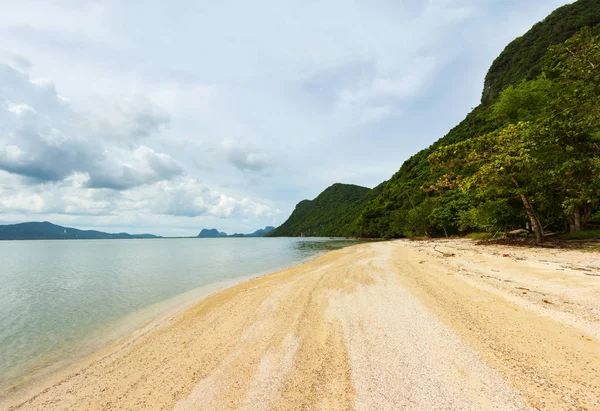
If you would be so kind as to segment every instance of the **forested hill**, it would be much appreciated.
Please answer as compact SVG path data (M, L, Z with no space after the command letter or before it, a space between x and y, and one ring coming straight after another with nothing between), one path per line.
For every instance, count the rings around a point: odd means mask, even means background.
M146 238L160 238L154 235L148 234L109 233L93 230L80 230L73 228L56 225L49 222L29 222L9 225L0 225L0 240L19 240L62 239L123 239Z
M428 158L436 149L469 140L500 129L507 121L495 113L495 104L499 98L499 90L517 86L523 81L528 80L545 65L550 46L561 40L567 39L576 31L587 25L597 25L600 21L600 0L580 0L572 4L561 7L521 37L509 44L492 66L487 76L483 102L445 136L432 145L406 161L395 175L383 185L382 193L367 204L355 225L355 235L381 237L397 237L429 234L440 235L470 230L524 228L527 218L519 203L516 192L503 198L482 198L476 193L456 190L441 196L420 188L429 185L447 172L454 172L451 168L444 170L435 169ZM549 218L561 224L558 210L553 210ZM524 105L528 102L525 97L514 103ZM548 194L546 201L555 195ZM476 173L476 167L469 172Z
M599 29L590 29L600 23L600 0L580 0L558 9L519 38L510 43L492 65L486 77L481 104L445 136L428 148L408 159L394 175L371 193L353 203L344 203L347 214L332 204L307 211L305 202L300 203L288 221L276 232L297 236L302 232L326 236L349 235L369 237L394 237L455 234L471 231L495 231L540 227L558 231L569 228L573 231L600 221L598 198L600 194L600 172L600 62ZM317 224L334 215L344 224L330 225L324 233ZM289 230L292 225L302 230Z
M592 27L600 23L600 0L581 0L572 4L564 6L556 10L543 20L532 27L527 34L512 41L495 60L486 75L482 97L482 101L489 102L508 86L517 84L524 79L530 80L535 78L542 72L543 58L547 51L549 45L561 43L573 36L579 29L585 26Z
M336 183L325 190L313 200L304 200L299 203L287 221L268 235L272 237L289 236L349 236L353 234L351 224L355 221L373 190L362 186Z

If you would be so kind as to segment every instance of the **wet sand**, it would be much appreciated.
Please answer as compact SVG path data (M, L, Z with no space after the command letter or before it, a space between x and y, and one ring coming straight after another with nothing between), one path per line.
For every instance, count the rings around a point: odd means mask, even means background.
M353 409L364 410L423 409L600 409L600 254L584 252L478 246L467 240L442 241L400 241L365 244L334 251L303 265L246 282L211 296L155 326L113 345L44 391L16 405L15 409L181 409Z

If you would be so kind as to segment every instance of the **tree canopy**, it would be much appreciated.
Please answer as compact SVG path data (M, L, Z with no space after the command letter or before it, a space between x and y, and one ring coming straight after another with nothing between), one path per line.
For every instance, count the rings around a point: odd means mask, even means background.
M517 197L521 199L531 227L540 242L544 237L543 227L533 205L540 204L540 209L546 213L545 223L552 224L556 218L564 217L569 223L571 231L578 231L590 218L600 196L600 133L600 29L584 28L572 38L551 48L545 59L544 71L537 79L523 82L515 87L510 86L503 91L491 111L493 116L507 125L493 132L461 142L441 147L429 156L430 163L438 169L452 171L443 175L429 190L434 191L444 188L473 192L476 197L484 201Z

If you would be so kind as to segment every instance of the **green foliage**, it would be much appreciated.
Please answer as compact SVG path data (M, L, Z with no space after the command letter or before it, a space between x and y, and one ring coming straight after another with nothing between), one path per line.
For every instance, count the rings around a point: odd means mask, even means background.
M362 208L364 202L374 190L363 187L338 183L329 187L313 200L304 200L299 203L288 220L269 235L270 237L293 236L351 236L350 224L355 221Z
M527 122L520 122L516 124L510 124L503 129L458 143L441 147L429 156L429 161L438 169L464 170L468 172L455 178L453 174L444 174L438 181L435 188L453 188L458 187L466 191L473 191L477 197L484 198L511 197L527 191L518 181L522 181L525 174L525 182L535 166L536 157L531 154L536 147L536 142L531 137L532 125Z
M585 224L597 206L600 193L600 153L600 26L595 29L585 28L564 43L553 46L545 60L549 78L553 79L557 90L555 98L549 99L546 116L541 119L538 132L543 135L548 146L543 165L546 182L552 189L549 194L559 201L563 211L572 220L570 225Z
M460 209L458 213L458 226L461 232L465 232L473 230L491 232L506 232L516 228L524 226L526 220L521 211L522 205L513 199L501 198L478 203L478 205L467 208Z
M576 232L563 234L559 235L558 238L565 239L581 239L579 240L588 239L600 239L600 229L592 229L588 230L584 230Z
M600 175L600 150L597 140L600 121L600 30L584 28L572 38L561 44L550 48L545 67L550 76L541 75L537 80L522 82L519 86L507 88L500 96L491 111L495 117L510 124L491 133L440 148L429 156L430 162L440 170L452 170L452 174L444 174L433 187L456 188L475 193L476 197L484 200L520 197L539 241L543 238L540 222L532 206L537 203L551 215L559 215L561 210L570 223L572 231L580 230L593 211L600 195L600 182L594 176ZM469 209L466 215L474 215L476 209Z
M483 232L474 232L467 234L466 237L473 240L484 240L493 238L493 233Z
M533 207L535 201L538 160L538 141L531 135L535 127L530 122L519 122L485 135L440 148L429 156L430 161L437 169L448 169L459 171L459 175L452 173L443 175L434 186L435 189L446 188L451 189L458 188L463 191L474 193L477 198L486 201L501 199L520 198L539 242L543 240L543 229ZM472 208L465 211L466 223L474 227L481 218L480 208Z
M444 195L435 198L435 205L429 215L429 220L437 232L442 232L446 235L458 234L472 227L464 225L463 220L462 212L470 207L473 202L472 196L456 191L449 191Z
M498 99L493 106L491 112L493 117L499 121L512 123L520 121L530 121L536 119L546 107L548 98L552 98L555 92L554 83L543 75L539 79L521 82L517 87L509 86L501 92Z
M543 20L532 27L526 34L510 43L493 63L486 76L482 98L482 102L491 102L503 90L510 86L515 86L524 80L532 80L541 74L544 64L543 59L550 45L559 44L573 36L577 31L586 26L592 27L600 23L600 2L596 0L579 0L572 4L566 5L556 10Z
M409 237L424 236L422 235L431 236L435 228L431 221L430 216L435 206L435 202L433 199L427 198L420 204L413 209L409 210L406 217L406 221L403 228L403 236Z

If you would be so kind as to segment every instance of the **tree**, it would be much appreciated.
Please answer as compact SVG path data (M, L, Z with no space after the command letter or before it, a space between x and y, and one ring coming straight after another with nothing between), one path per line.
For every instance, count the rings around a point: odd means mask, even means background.
M443 175L431 188L437 190L444 188L457 188L465 192L473 192L478 198L487 199L518 197L522 203L538 242L542 242L544 238L544 233L542 225L534 209L532 198L536 197L532 191L535 174L535 159L536 141L531 136L531 124L526 122L520 122L515 125L509 125L501 130L459 143L442 147L430 155L429 159L434 167L468 171L461 175L450 173Z
M456 144L441 147L428 157L430 162L439 169L447 169L447 173L431 187L438 191L444 187L473 192L483 201L515 196L520 198L538 242L544 240L543 228L534 206L535 202L549 215L561 214L568 220L571 232L581 230L592 215L600 197L600 102L600 29L584 28L571 39L561 44L552 46L545 61L545 72L535 80L522 82L517 87L509 87L502 92L491 110L492 118L504 125L496 131Z
M585 27L569 40L551 47L546 59L545 68L548 78L554 81L556 93L549 101L547 113L540 126L547 135L547 139L555 143L553 155L548 157L545 165L549 178L556 189L561 191L562 197L561 206L567 216L571 231L580 231L591 216L600 195L600 122L600 27L593 28Z

